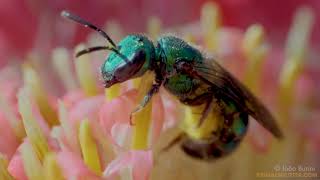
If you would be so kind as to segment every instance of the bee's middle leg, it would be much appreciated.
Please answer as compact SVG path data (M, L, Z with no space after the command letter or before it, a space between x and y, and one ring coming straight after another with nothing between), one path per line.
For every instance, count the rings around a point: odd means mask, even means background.
M214 103L215 102L212 94L210 93L205 93L193 99L186 99L182 102L185 104L193 106L194 105L200 105L205 103L205 106L201 114L201 116L198 123L198 127L200 127L203 123L204 121L208 116L213 107Z

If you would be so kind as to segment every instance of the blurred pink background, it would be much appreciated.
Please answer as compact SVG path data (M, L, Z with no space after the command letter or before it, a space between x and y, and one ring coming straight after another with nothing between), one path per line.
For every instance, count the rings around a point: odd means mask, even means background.
M54 1L28 0L0 0L0 64L3 65L13 58L20 59L26 52L35 48L40 50L46 52L53 47L60 46L67 46L71 47L77 43L81 42L90 31L84 29L62 19L59 14L61 10L67 9L89 20L98 25L103 25L108 20L115 20L121 24L126 33L141 32L145 30L147 18L153 15L159 17L165 26L172 26L184 24L199 20L201 6L206 0L164 0L160 1L154 0L79 0L58 0ZM313 48L319 48L320 33L315 33L320 31L319 17L320 1L315 0L221 0L217 2L222 9L224 25L237 26L243 29L249 25L258 22L264 25L271 40L282 46L281 42L284 42L292 16L297 7L303 5L309 5L316 10L316 23L312 38Z

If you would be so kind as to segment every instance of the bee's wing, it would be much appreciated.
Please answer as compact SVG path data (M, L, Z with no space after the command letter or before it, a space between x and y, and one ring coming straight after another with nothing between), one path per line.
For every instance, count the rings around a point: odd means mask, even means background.
M262 126L268 130L276 137L280 138L283 136L274 118L267 108L239 81L235 78L212 58L206 58L203 64L197 63L193 66L197 72L198 76L204 81L213 87L215 92L214 93L220 94L228 97L234 100L237 105L259 122Z

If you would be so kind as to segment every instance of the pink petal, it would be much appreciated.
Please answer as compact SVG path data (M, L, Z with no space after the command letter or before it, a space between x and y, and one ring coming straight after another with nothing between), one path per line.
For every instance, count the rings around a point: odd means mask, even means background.
M99 111L99 109L104 101L105 101L105 97L101 95L100 96L96 96L88 98L81 100L76 103L75 103L73 107L71 107L69 115L69 120L74 123L83 120L84 118L88 118L91 120L96 118Z
M248 135L248 139L251 145L257 152L261 152L263 153L267 152L270 148L271 138L272 140L271 134L253 119L250 119Z
M63 174L66 179L71 179L69 180L75 179L79 180L83 179L83 180L87 179L94 180L98 180L102 179L100 178L93 172L88 169L81 158L74 154L70 152L66 151L62 151L58 153L57 154L57 158L58 164L59 164Z
M20 180L26 180L28 179L25 172L23 164L23 161L19 151L20 150L16 151L14 155L10 161L8 166L8 170L9 172L15 179ZM28 143L28 140L26 139L24 139L24 142L20 145L18 149L25 143Z
M132 152L133 173L133 179L136 180L148 180L153 166L153 155L151 150L149 151L136 151Z
M119 97L112 100L113 101L105 102L100 109L99 115L99 119L100 123L104 130L104 131L108 137L112 137L111 132L113 126L117 123L129 123L130 119L130 114L133 110L135 107L135 102L134 104L137 95L137 91L135 90L130 90Z
M62 98L64 103L67 108L69 108L73 106L80 101L86 97L82 90L79 90L75 91L69 92Z
M122 170L126 168L132 167L133 173L133 179L136 180L147 180L149 177L151 170L153 166L153 161L152 152L151 150L145 151L137 151L134 150L121 154L114 160L108 165L104 172L104 177L113 178Z
M21 158L20 154L15 154L11 160L9 164L8 169L9 172L15 179L20 180L26 180L28 179L25 173L23 165L22 156Z
M242 55L241 45L243 37L243 33L238 29L234 28L222 28L219 33L219 37L218 42L219 45L217 51L217 55L224 61L232 60L236 60L241 61L241 53Z
M162 101L164 108L165 113L164 114L164 125L163 129L169 128L174 126L181 118L180 117L182 113L181 114L181 109L180 102L179 102L175 99L166 91L161 91L161 95Z
M122 150L121 146L122 148L125 144L128 134L130 134L131 126L127 123L116 123L112 126L111 133L111 139L114 145L116 145L116 152L121 152ZM118 146L119 145L119 148Z
M164 115L164 107L161 96L158 93L157 95L153 97L152 104L153 102L152 113L152 118L153 120L152 125L153 123L152 136L153 134L152 140L153 142L157 142L156 141L160 135L161 132L163 128L164 120L165 122Z
M320 130L319 132L320 124L319 120L320 118L320 111L313 111L315 112L310 112L310 114L304 118L307 118L305 119L300 119L295 122L294 127L297 131L298 132L299 132L309 141L314 144L318 146L320 150Z
M311 100L316 93L316 81L312 79L312 77L308 74L305 71L303 74L302 73L296 83L295 87L296 87L295 91L295 95L297 100L299 103L303 103L309 100Z
M8 159L10 159L15 152L17 147L19 146L19 140L16 136L8 121L0 111L0 152L7 156Z

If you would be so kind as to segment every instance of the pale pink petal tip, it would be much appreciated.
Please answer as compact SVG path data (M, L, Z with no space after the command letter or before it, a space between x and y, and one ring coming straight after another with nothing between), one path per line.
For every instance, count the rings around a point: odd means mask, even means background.
M255 150L258 152L264 153L268 151L270 148L271 138L272 140L271 134L259 124L256 121L252 120L254 121L250 121L248 136L248 139L250 143L254 150Z
M135 107L135 102L134 104L137 95L137 91L135 90L131 90L116 98L111 101L105 102L100 109L99 116L99 120L102 127L104 131L108 137L112 137L112 128L117 124L129 124L130 119L129 118L131 113ZM113 142L117 141L114 139L112 139Z
M86 96L83 92L82 90L79 90L75 91L69 92L62 98L64 103L67 108L71 107L78 102L85 98Z
M133 150L125 153L121 154L114 160L108 165L103 174L104 177L109 178L113 178L123 170L123 169L128 168L132 168L133 178L135 180L148 180L150 175L153 164L152 150L144 151L139 151Z
M98 113L101 106L105 100L104 96L100 95L102 96L97 96L88 98L81 100L74 104L74 105L70 110L69 116L69 120L74 123L75 122L83 120L84 118L95 119Z
M19 145L19 140L15 134L8 121L4 116L2 112L0 112L0 152L5 155L8 157L6 158L11 158L14 153Z
M10 162L9 161L8 169L9 173L17 180L26 180L28 179L24 170L22 158L20 155L21 154L17 152L12 158Z
M307 117L307 119L299 119L294 125L295 130L299 133L301 133L304 138L313 145L317 152L320 148L320 133L319 129L320 125L319 118L320 120L320 111L311 111ZM307 124L306 122L307 120Z
M90 171L84 163L81 158L70 152L66 151L62 151L57 154L57 161L62 171L63 175L66 179L74 179L78 180L81 179L100 180L101 178L97 176L94 172Z

